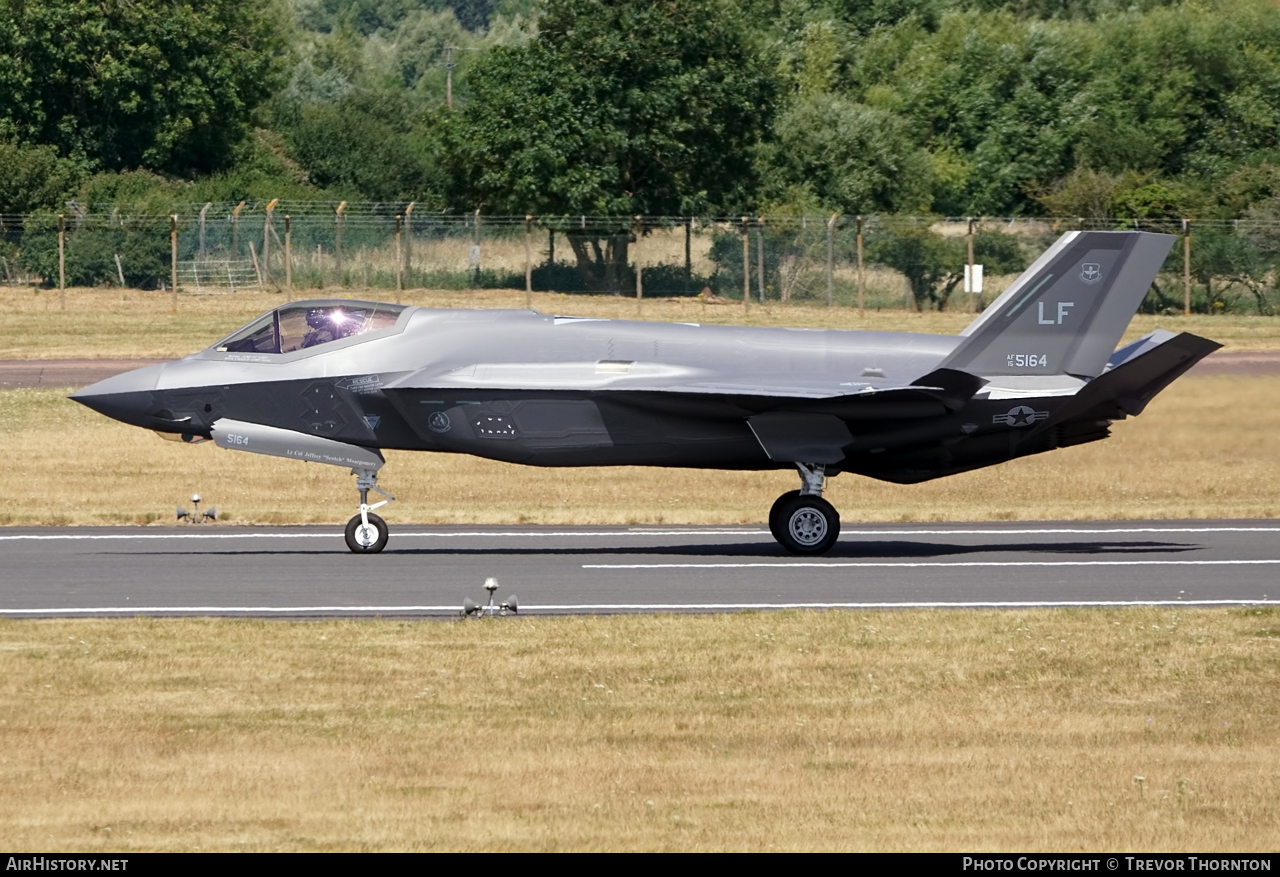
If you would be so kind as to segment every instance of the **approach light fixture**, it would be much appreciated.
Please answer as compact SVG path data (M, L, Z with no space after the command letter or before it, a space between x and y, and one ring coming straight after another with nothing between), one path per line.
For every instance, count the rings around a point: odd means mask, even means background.
M212 506L202 512L199 507L202 498L200 494L195 493L190 497L194 507L194 511L188 511L181 507L176 507L176 520L191 523L200 523L217 520L217 508Z
M506 599L495 605L495 594L499 587L497 579L493 577L488 577L483 586L488 593L488 603L482 606L469 598L465 598L462 609L462 616L467 617L492 617L496 615L504 616L509 612L513 614L518 614L518 601L516 595L512 594Z

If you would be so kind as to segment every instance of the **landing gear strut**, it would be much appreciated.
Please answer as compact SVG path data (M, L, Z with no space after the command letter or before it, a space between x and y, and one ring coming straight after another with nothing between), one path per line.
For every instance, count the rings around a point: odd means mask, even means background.
M840 527L839 515L833 506L822 497L826 477L824 464L796 463L802 482L802 489L784 494L774 503L769 516L770 531L778 542L790 553L804 555L823 555L832 548L838 539Z
M357 475L357 488L360 494L360 504L358 513L348 522L345 531L346 544L353 553L378 553L386 546L389 536L389 529L383 519L372 512L395 498L377 487L377 470L360 470L352 469L352 473ZM373 490L385 497L384 500L372 505L368 503L368 490Z

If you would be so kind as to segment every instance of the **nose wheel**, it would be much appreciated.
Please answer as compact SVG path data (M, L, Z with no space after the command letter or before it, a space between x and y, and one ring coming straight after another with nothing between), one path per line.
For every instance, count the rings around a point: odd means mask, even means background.
M777 542L790 553L801 555L819 555L827 552L836 544L840 529L840 519L837 510L821 496L825 480L824 466L812 464L797 464L802 480L802 489L784 494L774 503L769 515L770 530Z
M377 476L376 471L362 470L352 470L357 476L357 486L361 500L358 513L350 519L345 529L345 541L350 551L359 554L371 554L381 552L385 547L389 538L389 529L383 518L371 512L385 505L394 498L376 486ZM384 496L385 500L372 505L368 504L368 493L371 489Z
M359 513L349 520L345 530L345 540L348 547L353 553L376 553L381 551L387 543L389 536L389 528L383 519L376 514L366 513L363 519Z

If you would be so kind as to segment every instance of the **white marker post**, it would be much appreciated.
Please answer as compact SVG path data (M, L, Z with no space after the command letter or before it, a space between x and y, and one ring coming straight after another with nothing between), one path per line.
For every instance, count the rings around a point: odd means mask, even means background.
M981 295L983 291L983 264L964 265L964 291L967 293Z

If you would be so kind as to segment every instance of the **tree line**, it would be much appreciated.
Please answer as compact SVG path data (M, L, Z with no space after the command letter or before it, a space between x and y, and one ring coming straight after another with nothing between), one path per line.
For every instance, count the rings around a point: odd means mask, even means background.
M729 0L317 0L0 0L0 214L67 210L67 203L162 214L176 203L271 198L416 202L419 209L543 215L930 214L1280 222L1280 8L1268 0ZM573 251L584 271L626 260L626 236L579 235Z

